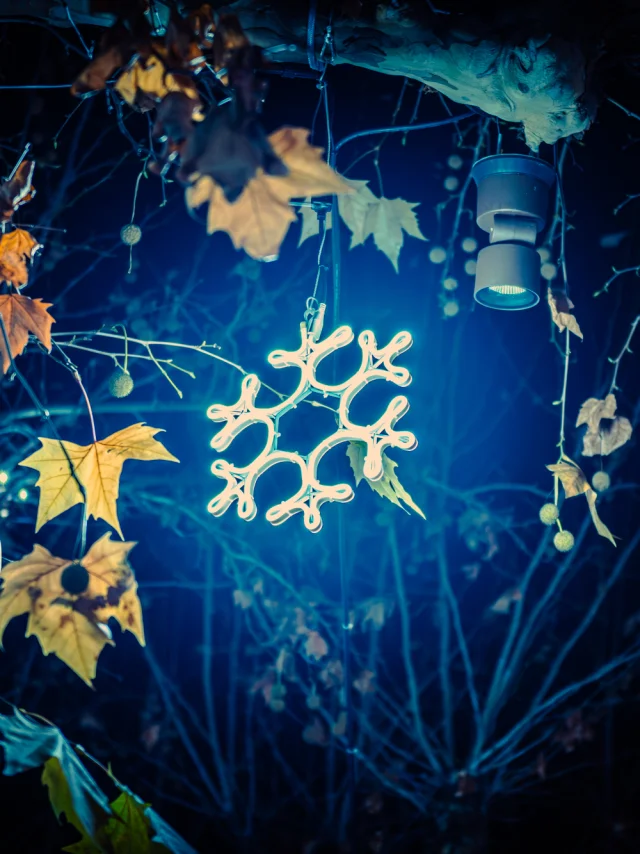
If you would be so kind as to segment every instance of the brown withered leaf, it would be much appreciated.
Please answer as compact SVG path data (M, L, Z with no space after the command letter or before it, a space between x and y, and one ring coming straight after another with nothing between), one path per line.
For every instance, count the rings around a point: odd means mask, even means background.
M627 418L615 415L617 405L615 395L610 392L603 401L593 397L584 402L581 408L577 419L576 426L586 424L588 429L584 436L582 454L585 456L608 455L622 446L629 440L633 432L632 424ZM611 421L607 426L601 422L605 419Z
M223 108L213 109L205 119L197 125L187 137L182 154L182 164L177 174L177 179L190 185L206 174L223 190L227 202L232 203L237 200L249 182L260 169L268 176L283 176L288 174L288 169L280 158L275 153L255 113L245 111L235 101Z
M326 642L317 631L308 631L307 638L304 646L306 655L310 658L312 658L317 661L327 655L329 650Z
M314 715L313 722L305 727L302 736L304 741L308 744L321 746L325 746L328 742L328 736L324 725L320 718Z
M89 685L95 676L98 657L105 645L113 643L106 623L112 616L124 631L131 631L141 645L145 644L140 603L137 596L137 584L128 562L128 555L135 542L113 542L109 532L93 545L82 560L78 562L53 556L46 548L36 545L31 553L21 560L7 564L0 573L3 584L0 594L0 643L7 624L15 617L27 613L29 617L25 636L36 635L45 655L54 653L70 667Z
M251 256L258 259L271 258L278 255L283 240L291 223L297 218L289 202L293 198L351 192L350 186L321 158L322 150L308 145L309 130L285 127L269 136L269 141L276 156L282 160L289 172L284 176L269 176L260 168L235 203L227 202L223 190L209 175L203 175L186 192L187 206L192 210L208 202L207 230L210 234L221 229L229 234L236 248L242 248Z
M104 32L99 43L94 57L75 80L71 88L71 95L82 97L92 92L103 90L117 69L127 65L136 52L148 50L149 44L149 33L140 33L134 34L119 20L114 26Z
M17 294L5 294L0 296L0 311L9 341L11 356L16 357L24 351L29 339L29 334L34 334L47 349L51 351L51 326L54 320L47 310L51 304ZM2 372L6 373L11 364L11 358L6 349L4 338L0 330L0 356L2 360Z
M579 467L571 462L562 462L551 465L547 465L547 469L551 471L554 475L558 477L562 484L564 489L566 498L574 497L587 492L590 488L587 478Z
M119 76L114 88L128 104L142 112L146 112L159 104L170 92L183 92L191 99L199 102L199 96L190 76L169 70L166 60L166 48L154 47L154 52L147 58L140 57Z
M376 675L373 671L367 670L361 671L357 678L353 682L353 686L360 694L373 693L377 690L374 682Z
M0 186L0 222L6 223L10 221L13 215L19 207L33 199L36 193L32 183L35 166L35 161L23 160L18 167L10 180L3 182Z
M28 284L29 271L28 267L33 261L36 255L42 247L28 231L17 228L10 232L0 236L0 280L12 285L17 288L22 288Z
M149 167L150 171L156 174L163 174L171 163L183 155L187 144L193 133L196 126L195 122L200 120L201 103L193 99L183 92L171 92L163 99L158 108L152 132L154 138L162 144L162 150L156 155L157 159L151 163Z
M600 423L602 419L614 419L617 406L615 394L609 393L604 400L595 398L590 398L583 403L580 409L576 423L576 427L586 424L589 431L597 433L600 427Z
M599 535L607 539L616 547L616 543L614 537L606 525L602 521L599 516L596 507L597 493L591 488L589 488L586 493L586 497L593 523Z
M599 535L607 539L615 546L615 540L609 529L602 521L597 513L596 504L597 494L592 488L580 467L568 460L546 467L559 478L564 488L566 499L584 494L586 498L594 525Z
M630 439L633 432L633 428L631 422L626 417L620 416L616 416L607 427L601 426L598 433L593 433L589 431L584 435L582 454L585 456L608 455L624 445Z
M577 320L571 312L575 307L564 290L549 288L547 295L551 313L552 320L556 325L560 331L568 330L577 336L582 339L583 335Z

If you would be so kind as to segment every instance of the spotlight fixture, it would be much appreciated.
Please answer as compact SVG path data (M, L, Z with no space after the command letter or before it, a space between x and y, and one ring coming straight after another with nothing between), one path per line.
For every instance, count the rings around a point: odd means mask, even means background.
M478 252L474 296L477 302L490 308L506 310L518 310L532 307L539 302L540 257L535 249L537 235L545 225L550 189L555 179L555 170L545 162L532 156L515 154L498 154L479 159L472 167L472 175L478 188L476 221L479 227L490 234L490 245Z

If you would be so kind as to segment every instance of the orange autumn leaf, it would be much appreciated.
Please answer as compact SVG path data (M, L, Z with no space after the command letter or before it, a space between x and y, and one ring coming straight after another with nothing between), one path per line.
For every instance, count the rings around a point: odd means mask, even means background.
M144 111L151 109L171 92L183 92L191 99L199 103L198 93L190 77L169 71L166 65L166 50L156 46L155 53L145 59L139 58L119 76L114 88L129 105Z
M18 288L25 286L28 282L28 264L32 263L36 254L42 247L29 232L21 229L16 229L0 237L0 279Z
M54 320L47 310L51 304L17 294L1 294L0 299L0 315L3 321L10 347L11 356L15 358L23 352L28 342L29 334L34 334L47 349L51 351L51 326ZM5 374L11 364L11 359L6 349L4 337L0 332L0 355L2 359L2 370Z
M268 139L275 155L283 161L289 172L283 176L269 176L260 168L236 201L229 203L219 185L208 175L202 175L186 191L187 206L192 210L208 202L207 229L209 234L222 230L228 233L237 249L244 249L251 257L262 259L276 257L290 225L297 217L290 204L291 199L352 192L352 188L322 159L322 150L308 144L309 131L301 128L285 127L270 135Z
M89 685L95 676L98 657L106 644L113 645L106 621L113 617L124 631L130 631L141 645L145 644L141 607L137 594L137 583L127 559L134 542L112 542L108 533L95 543L79 562L53 556L46 548L36 545L31 553L21 560L7 564L0 573L3 584L0 593L0 644L7 624L16 616L29 614L26 637L36 635L45 655L55 654Z
M88 516L104 520L122 536L116 505L119 494L119 483L124 461L128 459L152 461L156 460L179 461L153 436L162 430L138 423L117 432L100 441L83 446L70 442L40 437L41 448L22 461L20 465L36 469L40 475L36 484L40 490L36 531L49 521L75 505L86 501L86 511Z
M552 320L556 325L560 331L568 330L582 339L583 335L577 320L571 312L575 307L564 290L549 288L547 294Z

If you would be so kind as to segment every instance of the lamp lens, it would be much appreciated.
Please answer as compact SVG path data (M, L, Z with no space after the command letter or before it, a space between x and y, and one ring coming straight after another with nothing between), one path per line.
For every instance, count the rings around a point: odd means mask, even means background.
M491 286L488 290L504 295L517 295L525 293L525 288L519 286L513 285L497 285L495 286Z

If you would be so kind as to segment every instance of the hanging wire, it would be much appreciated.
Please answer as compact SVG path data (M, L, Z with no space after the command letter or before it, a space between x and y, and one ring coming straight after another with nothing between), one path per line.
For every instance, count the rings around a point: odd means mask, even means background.
M93 49L88 46L85 41L72 16L68 5L67 0L61 0L65 10L68 21L78 37L84 51L89 59L93 59Z
M146 162L136 180L133 201L131 218L130 223L135 225L135 217L137 200L140 182L142 177L145 175L146 167ZM133 266L133 244L129 244L129 262L128 275L132 274Z

